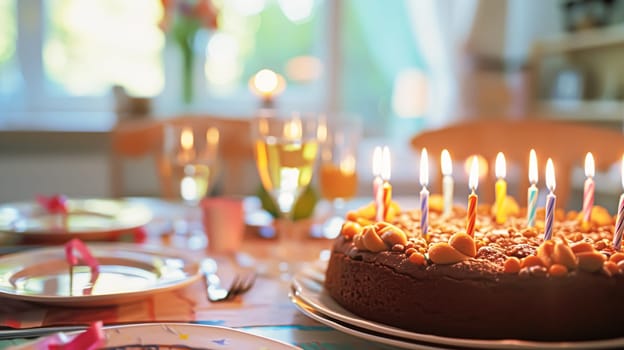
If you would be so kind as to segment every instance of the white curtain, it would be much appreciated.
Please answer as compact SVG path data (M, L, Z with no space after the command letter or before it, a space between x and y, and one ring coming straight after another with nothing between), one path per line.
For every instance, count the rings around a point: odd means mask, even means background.
M462 57L462 49L468 37L473 22L478 0L464 0L460 1L446 0L415 0L407 2L408 14L410 18L414 37L425 59L430 78L429 97L429 104L426 127L436 128L451 123L457 118L456 107L459 101L459 69Z

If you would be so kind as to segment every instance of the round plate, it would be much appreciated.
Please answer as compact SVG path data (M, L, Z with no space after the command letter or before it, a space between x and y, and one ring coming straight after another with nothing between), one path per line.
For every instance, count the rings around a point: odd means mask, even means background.
M154 324L140 324L108 327L104 327L105 343L102 349L137 349L141 348L158 349L225 349L248 349L285 350L300 349L291 345L264 337L225 327L177 323L156 323ZM40 339L12 348L16 350L36 350L46 339Z
M100 274L93 284L88 266L76 266L73 270L73 278L70 278L70 270L65 258L64 246L60 246L38 249L0 257L0 296L9 298L41 303L74 306L96 306L126 303L153 294L185 286L201 277L199 264L177 250L120 243L90 244L89 248L100 265ZM72 286L70 293L70 282Z
M291 287L291 298L295 304L301 304L306 305L309 311L304 313L311 317L310 313L316 314L316 319L333 327L330 323L337 324L344 329L334 328L344 331L345 327L350 329L352 334L363 333L367 336L377 336L377 341L403 347L411 348L412 343L419 343L434 344L441 347L455 346L471 348L508 349L553 349L568 348L581 349L620 348L624 347L624 338L576 342L540 342L509 339L501 340L487 340L452 338L412 332L364 319L348 311L334 301L323 287L325 275L326 263L318 261L316 264L307 266L294 276ZM301 306L297 306L303 311Z
M129 231L147 224L152 218L151 211L145 206L135 201L104 199L67 199L68 214L50 214L36 202L19 202L0 205L0 232L17 235L30 240L65 241L75 237L85 240L105 239L119 233Z

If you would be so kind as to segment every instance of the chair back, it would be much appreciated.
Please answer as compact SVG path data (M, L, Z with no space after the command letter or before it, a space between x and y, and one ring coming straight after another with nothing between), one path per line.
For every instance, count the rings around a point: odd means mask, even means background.
M431 155L439 155L443 149L448 149L454 160L464 160L473 155L481 155L487 160L491 170L486 177L484 183L479 185L479 191L484 203L492 203L494 199L494 160L498 152L503 152L508 164L513 163L518 166L518 201L521 206L525 206L529 183L528 176L529 154L532 147L538 155L539 182L538 187L544 188L546 159L551 157L555 166L556 182L556 193L561 207L566 207L571 191L571 179L573 166L582 166L587 152L592 152L595 160L596 171L606 170L612 165L621 159L624 149L624 134L615 130L578 123L550 120L485 120L464 122L440 129L423 132L411 138L411 146L418 151L425 146Z

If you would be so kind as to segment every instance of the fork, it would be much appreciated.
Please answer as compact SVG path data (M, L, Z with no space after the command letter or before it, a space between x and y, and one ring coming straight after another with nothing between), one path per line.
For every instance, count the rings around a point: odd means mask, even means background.
M207 289L208 299L212 302L218 302L230 300L249 291L255 283L256 277L256 273L252 271L247 273L237 274L228 288L222 288L220 279L216 273L217 266L215 261L211 259L206 259L202 264L202 270L204 271L205 281L207 285Z

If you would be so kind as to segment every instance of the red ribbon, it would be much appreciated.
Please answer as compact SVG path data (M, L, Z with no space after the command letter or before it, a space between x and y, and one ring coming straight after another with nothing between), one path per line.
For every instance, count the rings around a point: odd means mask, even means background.
M77 250L80 254L83 260L91 269L92 276L99 273L99 264L97 260L93 256L88 248L80 239L75 238L65 243L65 253L67 262L70 266L74 266L78 264L78 259L74 254L74 250Z
M99 348L103 344L104 338L104 333L102 329L102 321L98 321L93 323L83 332L79 334L75 337L69 342L65 344L61 344L55 343L48 344L48 350L95 350Z
M67 204L67 200L66 196L62 195L47 196L37 195L36 198L37 203L46 210L49 214L67 214L68 212Z

